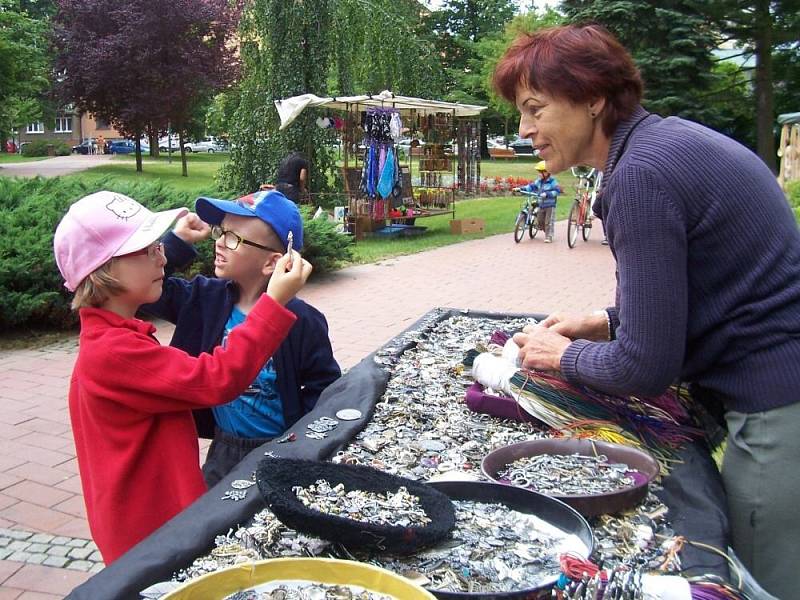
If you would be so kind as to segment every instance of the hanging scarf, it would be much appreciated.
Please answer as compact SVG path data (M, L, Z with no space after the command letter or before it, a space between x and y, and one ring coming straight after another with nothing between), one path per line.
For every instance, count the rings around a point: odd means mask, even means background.
M377 187L378 194L383 198L388 198L392 191L395 180L395 159L393 150L390 146L386 154L383 167Z

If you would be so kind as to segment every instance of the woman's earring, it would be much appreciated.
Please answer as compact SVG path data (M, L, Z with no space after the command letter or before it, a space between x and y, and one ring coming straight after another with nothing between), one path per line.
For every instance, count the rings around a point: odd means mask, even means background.
M596 116L597 116L595 112L591 112L590 114L591 118L596 118Z

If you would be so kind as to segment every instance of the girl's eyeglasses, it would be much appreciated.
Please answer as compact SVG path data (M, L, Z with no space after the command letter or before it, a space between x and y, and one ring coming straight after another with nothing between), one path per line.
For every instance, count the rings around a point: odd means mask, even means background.
M213 240L223 239L223 243L226 248L230 250L236 250L240 244L244 244L272 252L283 253L281 250L277 250L251 241L244 238L232 231L222 229L222 227L216 225L211 227L211 236Z
M158 241L142 249L119 256L117 258L140 256L141 255L147 255L152 261L165 256L164 251L164 246L162 242Z

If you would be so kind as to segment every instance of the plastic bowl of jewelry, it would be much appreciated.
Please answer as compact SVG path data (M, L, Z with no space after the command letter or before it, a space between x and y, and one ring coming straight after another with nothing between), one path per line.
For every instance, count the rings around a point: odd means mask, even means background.
M273 457L268 457L260 461L257 471L257 484L269 508L282 523L298 531L360 549L386 551L402 554L411 553L445 538L455 525L455 509L446 495L423 483L389 474L366 466Z
M245 563L210 573L193 580L164 596L162 600L266 600L299 598L322 599L327 598L369 600L434 600L433 595L414 583L387 570L368 564L345 560L318 558L278 558L261 561Z
M586 517L616 513L635 506L645 498L649 483L659 475L659 464L649 453L631 447L596 440L555 438L524 441L497 449L486 455L482 462L482 472L493 481L541 493L565 502Z
M428 484L450 497L456 507L456 528L451 538L413 557L403 559L403 566L395 562L377 561L384 567L408 577L417 576L414 580L425 587L441 600L533 600L551 598L550 591L560 576L559 557L568 552L588 559L593 549L593 536L590 526L578 512L565 504L550 497L511 486L485 482L447 481Z

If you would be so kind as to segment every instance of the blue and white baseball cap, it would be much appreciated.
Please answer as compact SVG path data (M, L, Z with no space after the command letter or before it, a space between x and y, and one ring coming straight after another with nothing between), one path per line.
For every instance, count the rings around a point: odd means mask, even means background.
M293 239L293 249L300 250L303 246L303 225L302 218L296 204L279 191L271 190L267 191L259 191L246 195L235 200L226 200L203 197L196 198L195 211L202 220L211 225L220 225L226 214L259 218L270 226L275 232L285 247L288 245L288 234L292 231Z

